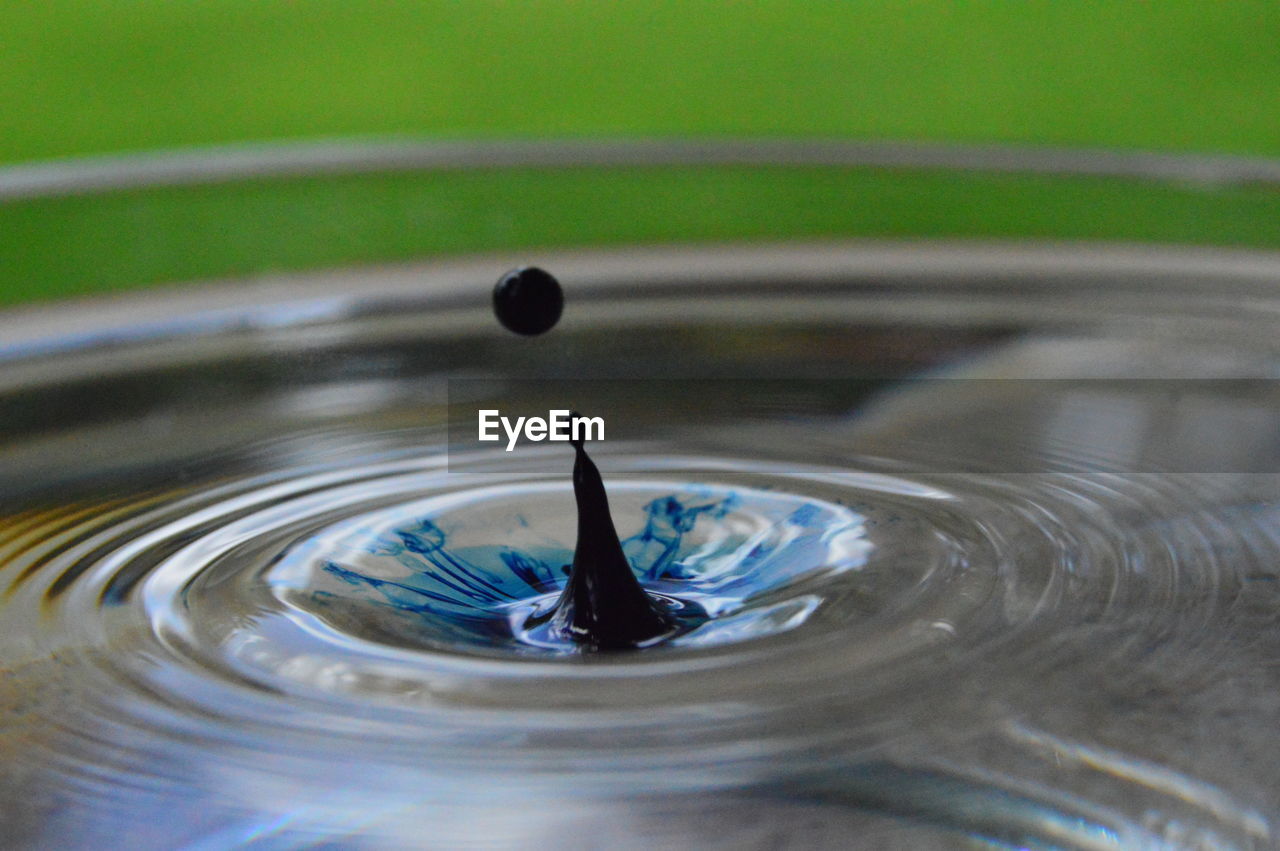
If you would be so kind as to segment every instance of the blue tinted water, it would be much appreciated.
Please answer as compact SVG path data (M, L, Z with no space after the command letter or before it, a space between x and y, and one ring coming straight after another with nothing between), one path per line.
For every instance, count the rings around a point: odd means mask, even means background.
M711 484L686 486L672 492L656 486L626 484L614 511L623 549L638 580L680 627L662 640L672 645L703 645L774 633L797 626L822 603L816 596L788 591L805 577L860 568L870 549L864 517L847 507L776 492ZM573 643L525 624L548 611L563 589L573 557L573 542L561 530L534 542L546 508L497 516L473 511L424 513L408 505L364 516L330 541L312 597L318 613L336 608L376 612L383 624L392 619L397 633L431 642L454 642L460 650L480 647L567 653L579 650ZM534 492L529 498L545 502L552 494ZM497 543L475 544L477 537Z

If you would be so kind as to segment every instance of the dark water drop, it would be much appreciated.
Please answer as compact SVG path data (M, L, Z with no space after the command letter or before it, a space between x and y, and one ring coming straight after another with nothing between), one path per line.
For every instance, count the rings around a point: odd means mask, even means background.
M562 289L555 277L543 270L535 267L522 267L511 271L502 276L495 287L493 297L495 315L504 327L518 334L529 336L540 335L554 327L561 317L564 301Z
M573 481L578 514L577 542L568 582L551 612L536 619L530 626L544 623L551 634L589 648L606 650L633 648L674 632L678 627L676 620L662 611L657 601L644 590L635 576L617 534L610 512L607 495L600 473L580 440L572 442L576 453Z

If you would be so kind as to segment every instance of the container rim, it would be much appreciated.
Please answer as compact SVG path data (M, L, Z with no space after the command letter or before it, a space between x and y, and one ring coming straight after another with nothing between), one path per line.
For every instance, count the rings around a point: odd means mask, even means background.
M1280 158L1102 149L816 139L679 139L675 138L502 140L465 141L407 137L373 139L339 139L254 143L78 157L0 166L0 202L95 194L168 186L205 185L253 179L418 171L457 171L520 168L732 166L850 167L976 171L1013 174L1115 177L1210 186L1280 186Z

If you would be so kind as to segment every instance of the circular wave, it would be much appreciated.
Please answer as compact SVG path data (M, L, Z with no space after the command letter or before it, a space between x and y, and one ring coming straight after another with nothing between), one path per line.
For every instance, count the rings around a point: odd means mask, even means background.
M475 331L488 314L429 315L446 341L423 340L424 316L364 317L317 334L272 336L257 352L215 339L174 367L181 340L127 352L97 373L59 378L56 358L0 394L9 441L0 481L0 785L7 838L20 845L84 846L103 836L128 836L137 847L330 844L379 846L625 843L840 846L853 835L876 847L945 848L967 840L1031 847L1265 847L1275 839L1280 674L1280 486L1269 384L1204 385L1166 377L1211 365L1266 376L1275 364L1269 321L1223 343L1222 318L1180 322L1177 308L1120 291L1108 322L1084 326L1100 309L1045 286L1015 310L962 327L907 322L935 294L910 280L898 301L887 284L862 303L840 287L737 305L747 333L665 313L654 334L638 295L607 330L566 327L533 354L519 354ZM725 369L830 374L842 363L905 364L907 376L951 370L947 381L828 379L811 384L699 386L682 396L624 385L636 430L601 446L600 460L624 549L641 583L685 618L678 636L637 653L579 653L530 627L560 589L575 542L569 453L514 457L449 449L440 374L471 369L573 376L585 353L624 376L637 363L676 376L691 354ZM1009 376L1105 375L1116 362L1156 383L1005 382ZM962 283L950 282L937 314L955 318Z
M392 834L403 827L393 815L369 817L367 807L427 807L424 789L389 788L390 780L425 764L451 791L440 799L475 807L480 790L511 777L537 776L542 800L622 791L655 795L686 787L726 795L754 776L803 790L831 785L865 804L881 786L906 789L927 781L901 768L851 782L838 768L935 747L966 755L1068 749L1073 736L1095 739L1076 710L1057 718L1046 696L1087 690L1100 722L1125 741L1159 705L1117 714L1108 701L1134 683L1180 695L1235 676L1222 658L1258 650L1257 618L1269 618L1279 550L1275 507L1248 500L1249 482L1198 477L1087 475L901 477L829 467L787 472L742 459L638 454L615 458L611 497L632 564L651 591L703 607L706 622L659 651L584 658L522 636L519 618L553 598L571 553L572 499L567 483L525 474L508 480L446 468L437 454L264 477L19 516L4 529L6 613L23 613L31 665L10 675L41 688L39 727L57 723L41 747L63 792L107 806L152 781L157 805L172 806L174 782L197 795L241 789L240 808L278 818L311 796L345 789L353 803L324 811L323 830L335 830L358 809ZM1083 817L1048 788L1020 796L997 784L984 792L1006 819L1037 805ZM1077 756L1081 768L1118 783L1134 770L1125 756ZM1183 780L1163 767L1154 794L1167 799ZM1258 815L1236 808L1231 823L1262 831ZM1120 815L1097 812L1088 822L1129 830ZM949 733L963 720L973 739L957 743Z

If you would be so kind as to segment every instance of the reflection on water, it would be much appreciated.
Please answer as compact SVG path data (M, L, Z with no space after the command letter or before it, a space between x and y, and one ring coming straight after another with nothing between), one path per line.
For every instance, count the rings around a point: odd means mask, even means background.
M626 329L565 328L514 355L495 331L465 331L469 307L410 324L394 315L291 340L208 342L198 363L160 355L110 370L70 359L14 368L2 396L5 459L0 468L1 815L14 845L87 846L126 836L130 847L479 844L953 847L960 841L1016 847L1263 847L1274 841L1279 789L1280 495L1273 342L1243 310L1233 335L1203 331L1181 298L1147 299L1126 323L1122 281L1114 296L1031 311L1013 286L978 314L941 310L885 320L890 295L794 298L785 319L743 294L733 327L702 323L666 301L631 298ZM669 378L691 361L726 379L771 382L774 392L707 379L670 398L645 381L624 382L599 450L620 535L637 578L688 620L680 636L643 652L582 654L523 628L561 589L575 529L568 451L448 452L445 375L581 377L584 351L598 377ZM554 381L495 385L498 404L560 406ZM912 291L910 305L957 295Z

